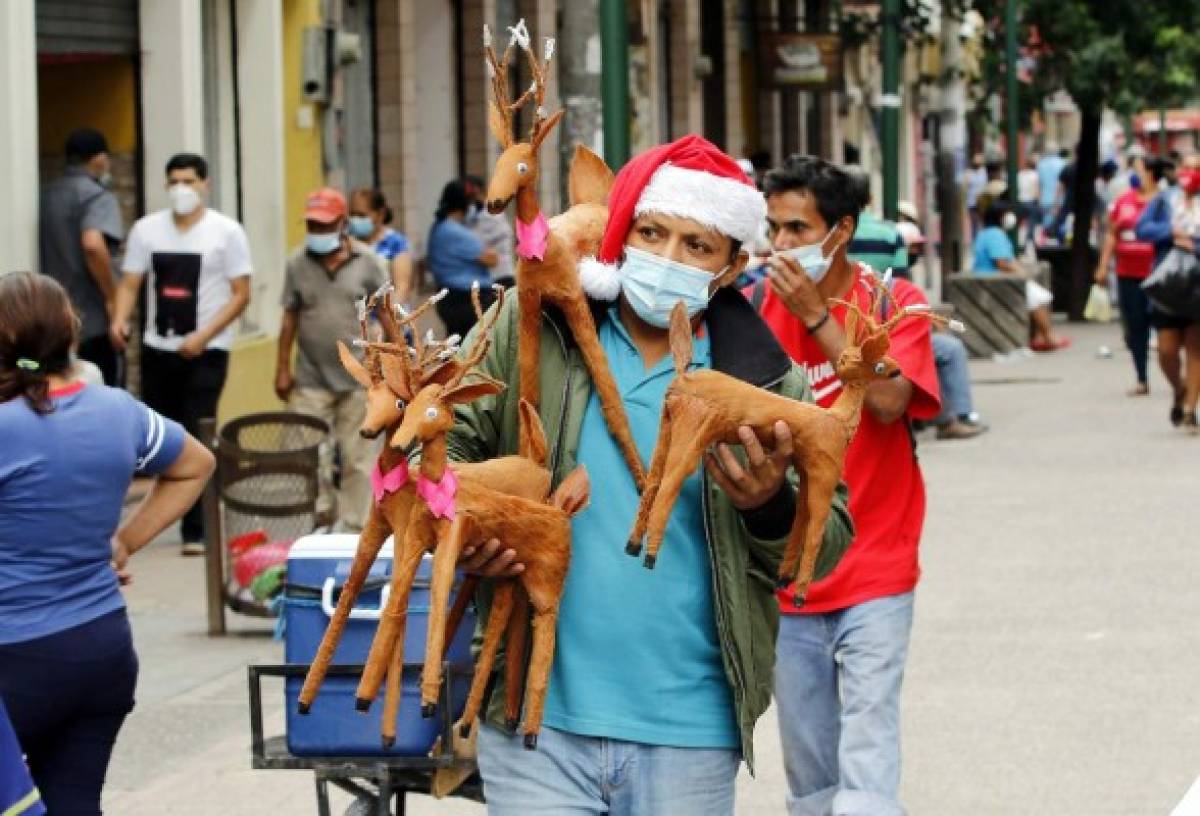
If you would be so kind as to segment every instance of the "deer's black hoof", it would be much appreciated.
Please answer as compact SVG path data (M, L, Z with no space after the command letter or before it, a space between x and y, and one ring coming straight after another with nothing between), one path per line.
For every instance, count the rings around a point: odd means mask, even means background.
M515 731L518 725L519 720L516 718L506 718L505 723L506 729L510 731Z
M626 544L625 552L629 555L635 557L639 555L641 551L641 545L640 541L631 540Z
M311 710L311 704L303 702L299 702L297 707L299 715L308 715Z
M459 727L459 735L462 739L466 739L469 737L471 730L471 723L462 723Z
M643 564L646 569L654 569L656 562L657 556L650 554L646 554Z
M422 704L421 713L422 717L426 719L431 718L434 716L436 705L431 703Z
M369 711L372 703L371 699L356 698L355 706L357 711L365 713Z
M792 583L791 579L784 577L780 577L776 579L776 589L785 589Z
M536 733L530 733L525 735L524 740L524 747L528 750L536 750L537 746L538 736Z
M387 750L391 749L395 744L395 736L388 736L384 735L381 740L383 748Z

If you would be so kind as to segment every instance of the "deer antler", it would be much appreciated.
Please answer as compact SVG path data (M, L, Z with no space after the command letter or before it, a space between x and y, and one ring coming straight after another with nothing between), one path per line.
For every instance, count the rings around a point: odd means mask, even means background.
M489 111L489 124L493 133L504 149L513 145L513 113L522 107L532 98L535 104L534 115L530 132L530 142L534 144L548 119L544 106L546 87L545 77L554 53L555 43L554 38L545 38L541 63L532 48L530 35L522 17L516 25L508 28L510 39L502 58L497 59L493 46L490 28L485 25L483 33L485 64L492 86L494 100ZM509 102L508 70L511 53L514 47L520 47L528 57L532 79L530 86L514 101Z
M489 110L489 124L493 134L501 144L502 148L508 148L513 143L512 120L513 108L509 107L508 64L515 41L511 39L505 50L502 58L498 60L493 46L490 28L485 24L483 31L485 65L492 85L493 95L493 102Z
M499 317L504 297L504 288L498 285L493 288L497 295L497 300L492 310L491 317L485 321L479 294L479 287L477 283L472 288L472 301L479 320L474 343L461 362L458 370L445 386L446 390L450 390L460 384L462 380L485 356L490 345L492 331Z

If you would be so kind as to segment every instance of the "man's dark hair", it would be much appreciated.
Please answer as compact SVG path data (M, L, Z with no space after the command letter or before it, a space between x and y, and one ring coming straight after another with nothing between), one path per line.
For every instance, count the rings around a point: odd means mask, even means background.
M473 174L466 174L462 177L464 182L474 186L482 192L486 190L486 185L484 181L480 176Z
M1152 178L1156 183L1162 179L1170 172L1174 170L1176 166L1174 162L1167 158L1155 156L1148 159L1146 163L1147 168Z
M764 196L769 196L794 191L805 191L814 198L818 211L826 223L827 229L835 226L845 217L849 217L855 225L859 214L866 202L847 172L833 164L820 158L801 154L793 154L784 162L783 166L772 170L766 174L763 184Z
M193 153L179 153L171 157L165 166L165 175L169 176L172 171L179 170L192 169L200 179L205 180L208 176L208 165L204 157Z
M449 214L455 212L466 212L470 203L463 182L459 180L454 180L447 183L443 188L435 218L439 221L443 219Z
M1009 202L1004 199L999 199L988 206L983 215L983 225L986 227L1001 227L1003 220L1005 214L1009 212L1011 208Z
M95 129L87 128L78 128L69 134L64 145L64 152L68 164L80 164L88 161L97 154L108 152L108 146L104 135Z
M1062 147L1058 152L1059 157L1066 159L1070 159L1071 151L1069 147Z

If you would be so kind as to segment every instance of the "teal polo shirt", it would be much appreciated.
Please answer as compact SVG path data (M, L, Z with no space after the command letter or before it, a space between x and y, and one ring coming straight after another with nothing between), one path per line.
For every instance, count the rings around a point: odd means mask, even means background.
M573 519L572 557L559 614L555 656L544 712L545 725L576 734L675 747L736 748L740 745L731 691L724 671L715 620L710 556L704 528L700 470L687 479L672 511L655 569L649 570L624 551L640 500L635 485L605 422L594 390L585 411L577 459L588 471L592 488L591 504ZM647 467L657 439L665 391L674 378L673 360L669 353L649 371L613 307L597 329L632 428L633 440ZM694 338L692 368L711 368L710 343L706 336Z

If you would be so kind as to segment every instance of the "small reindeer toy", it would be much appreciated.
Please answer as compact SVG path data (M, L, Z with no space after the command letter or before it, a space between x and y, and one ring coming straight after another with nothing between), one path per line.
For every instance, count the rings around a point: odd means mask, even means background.
M600 158L583 146L578 146L571 164L569 184L570 209L548 221L541 211L537 196L538 154L542 142L562 117L562 109L547 117L544 105L547 72L555 41L547 38L542 62L533 51L523 19L509 31L513 34L502 58L497 59L488 28L484 29L485 55L495 97L489 113L489 127L503 150L496 164L486 193L489 212L501 213L515 197L518 264L515 271L520 311L518 356L519 364L520 398L538 406L540 329L543 302L553 304L561 311L595 384L605 420L640 491L645 487L645 471L632 438L626 414L600 342L577 268L580 259L597 252L607 219L607 196L614 176ZM533 83L515 102L509 102L508 63L515 44L527 54ZM513 133L513 113L532 99L535 107L528 142L516 142Z
M699 466L704 450L716 443L738 444L738 427L748 426L763 444L774 444L774 424L782 419L789 427L795 443L792 465L800 476L795 517L779 572L780 587L791 581L799 604L811 583L827 517L848 448L858 426L867 389L871 382L898 376L901 372L896 362L887 356L890 330L902 320L915 317L938 323L947 323L924 306L903 308L880 326L872 317L886 292L882 284L871 275L872 301L867 315L853 304L833 300L849 309L845 328L848 344L837 361L836 372L843 384L843 392L829 409L785 398L713 370L686 370L691 357L693 329L682 303L673 310L670 328L670 346L677 374L666 393L658 440L651 460L649 475L626 551L637 557L646 538L645 566L652 569L658 556L668 518L684 481Z

